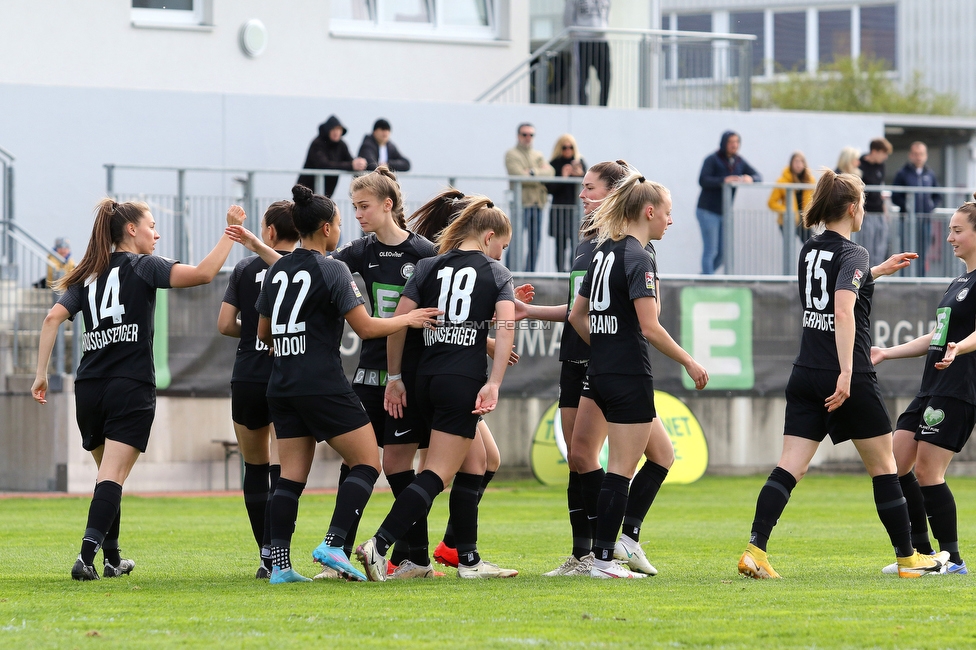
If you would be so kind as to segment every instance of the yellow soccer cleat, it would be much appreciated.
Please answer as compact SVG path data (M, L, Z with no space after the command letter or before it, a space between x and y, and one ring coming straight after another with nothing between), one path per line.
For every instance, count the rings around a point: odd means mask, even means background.
M738 567L739 574L756 579L778 579L782 577L773 569L769 563L766 552L761 550L753 544L749 544L739 560Z
M916 551L912 556L897 558L898 574L900 578L918 578L927 575L937 575L945 572L946 561L948 560L948 553L944 552L934 555L922 555Z

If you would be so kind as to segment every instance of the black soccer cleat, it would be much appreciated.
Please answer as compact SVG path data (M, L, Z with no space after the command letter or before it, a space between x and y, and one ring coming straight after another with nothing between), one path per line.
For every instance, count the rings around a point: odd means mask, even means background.
M255 575L255 579L261 579L266 580L270 579L271 573L266 567L262 564L258 569Z
M71 570L71 575L72 579L80 581L86 581L99 580L100 578L94 566L84 564L83 560L79 557L74 564Z

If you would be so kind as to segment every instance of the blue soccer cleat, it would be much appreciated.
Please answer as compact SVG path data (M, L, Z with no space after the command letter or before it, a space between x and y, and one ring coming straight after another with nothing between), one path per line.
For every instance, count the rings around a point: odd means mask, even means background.
M946 566L946 573L949 574L964 575L968 575L968 571L966 565L964 561L958 564L950 561Z
M282 570L275 564L272 568L270 579L270 584L278 584L298 582L311 582L311 579L298 574L293 568L289 567L288 569Z
M360 571L350 563L348 558L341 547L333 547L328 545L323 541L313 552L313 559L323 565L335 570L342 576L348 580L355 581L367 581L367 576Z

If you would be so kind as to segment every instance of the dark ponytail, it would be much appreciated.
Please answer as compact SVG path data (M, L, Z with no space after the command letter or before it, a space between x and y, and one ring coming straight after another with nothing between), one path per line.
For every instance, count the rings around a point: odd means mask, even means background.
M464 193L456 189L452 188L442 192L419 208L410 218L410 227L412 231L434 242L440 234L451 222L468 204L470 200Z
M121 244L124 238L126 224L132 223L137 225L150 211L148 205L143 202L127 202L119 203L107 196L96 206L94 223L86 251L78 265L52 285L55 290L60 292L75 284L85 282L88 278L100 276L109 267L113 247Z
M266 226L275 228L276 236L278 240L288 242L296 242L301 238L295 226L293 216L294 204L292 201L282 200L271 203L264 214L264 222Z
M821 224L827 224L841 220L846 216L848 208L852 203L860 203L863 199L864 182L861 178L853 174L847 173L837 174L829 169L824 169L822 174L816 185L811 203L803 215L804 228L810 229Z
M300 184L295 184L292 189L294 207L292 212L294 224L299 234L304 237L316 231L325 223L333 223L337 212L335 204L330 198L320 195L314 194L310 188Z

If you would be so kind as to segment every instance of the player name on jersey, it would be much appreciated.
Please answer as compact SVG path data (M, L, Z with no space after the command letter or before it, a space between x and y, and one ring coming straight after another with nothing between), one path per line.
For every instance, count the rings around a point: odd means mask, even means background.
M803 316L803 327L821 331L834 332L834 313L827 314L809 310L805 310Z
M432 346L436 344L450 344L467 347L474 345L477 341L478 329L474 327L467 326L463 324L450 324L432 328L425 328L423 333L424 337L424 342L426 346Z
M291 356L305 354L306 350L306 339L304 334L296 336L287 336L274 339L274 355L277 357Z
M612 315L590 314L590 334L616 334L618 330L618 324L617 317Z
M97 330L90 332L86 332L83 337L83 352L101 349L111 344L119 342L138 342L138 337L139 329L138 324L124 324L104 330Z

